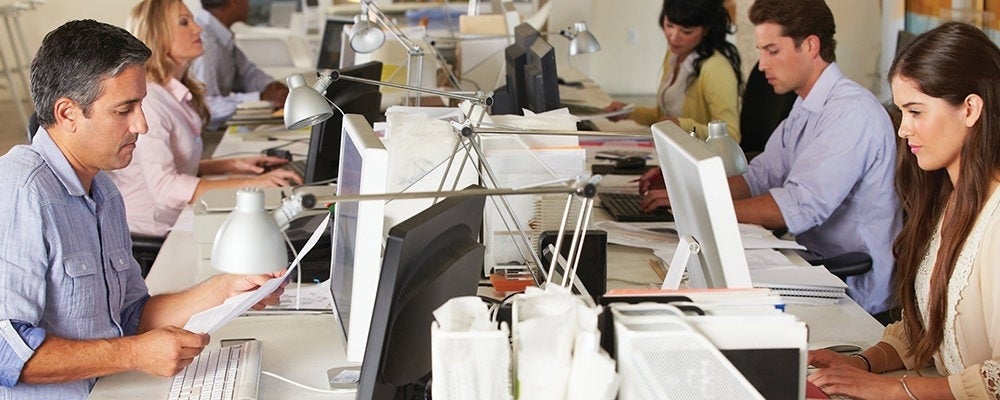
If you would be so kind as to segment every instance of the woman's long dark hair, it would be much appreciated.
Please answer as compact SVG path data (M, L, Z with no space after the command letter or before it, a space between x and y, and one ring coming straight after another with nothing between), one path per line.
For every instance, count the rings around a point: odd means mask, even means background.
M911 351L921 365L926 364L942 345L947 306L948 286L961 250L990 194L989 189L1000 173L1000 78L1000 49L979 29L963 23L947 23L921 35L898 55L890 69L889 80L902 78L913 82L921 93L940 99L955 107L964 103L969 95L980 95L984 104L979 120L970 128L960 153L959 175L954 186L945 170L925 171L920 169L913 155L902 152L897 165L896 189L906 216L902 230L892 246L896 262L896 291L903 308L906 336L914 346ZM928 319L923 322L916 302L915 283L917 273L942 214L941 242L929 284ZM944 216L949 201L953 202L950 211Z
M691 79L700 75L702 64L716 51L720 52L728 60L736 75L738 86L738 92L742 94L743 80L741 69L741 59L737 48L726 40L726 35L733 32L732 27L732 19L728 11L723 6L723 0L664 0L658 23L661 28L665 20L669 19L672 23L687 27L702 27L706 30L706 34L694 51L700 56L694 63L694 73Z

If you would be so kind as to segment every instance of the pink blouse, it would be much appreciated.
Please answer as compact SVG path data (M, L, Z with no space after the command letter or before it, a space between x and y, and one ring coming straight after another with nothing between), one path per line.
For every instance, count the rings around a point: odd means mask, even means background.
M147 95L141 104L149 127L148 133L139 136L131 164L125 168L108 172L123 195L130 232L135 233L164 236L176 221L181 211L191 198L199 181L197 174L203 143L200 135L202 123L197 113L189 104L192 94L179 80L173 79L165 86L147 80Z

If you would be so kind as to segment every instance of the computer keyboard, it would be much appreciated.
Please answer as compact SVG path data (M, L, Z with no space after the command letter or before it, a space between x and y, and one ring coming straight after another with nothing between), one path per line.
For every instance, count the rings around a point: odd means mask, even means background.
M229 399L252 400L257 398L262 350L261 342L257 340L250 340L239 344L204 351L188 366L172 380L168 400L193 399Z
M616 221L623 222L668 222L673 221L673 215L665 208L659 208L649 212L644 212L639 206L641 202L641 196L633 193L611 193L599 192L598 196L603 206Z
M290 170L296 173L301 177L305 177L306 164L305 160L294 160L296 161L291 161L283 165L282 164L282 168Z

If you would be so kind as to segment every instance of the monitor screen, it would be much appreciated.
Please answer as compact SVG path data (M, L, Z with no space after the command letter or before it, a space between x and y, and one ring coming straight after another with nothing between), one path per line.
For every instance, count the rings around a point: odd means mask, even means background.
M340 142L343 114L360 114L367 120L369 125L384 120L384 116L381 111L381 93L378 86L344 80L339 80L330 84L326 91L326 98L338 106L340 111L334 110L333 116L327 120L312 127L306 164L304 180L306 184L327 181L338 177L338 168L340 157ZM339 70L341 74L374 80L379 80L382 72L382 63L375 61Z
M560 107L558 80L554 48L542 38L533 42L529 48L524 69L524 88L526 103L522 106L536 113L540 113L555 109Z
M669 120L652 125L652 131L655 145L679 236L691 238L700 245L700 252L690 256L687 266L690 288L748 288L752 286L726 175L721 158L712 153L703 143Z
M347 25L353 24L353 20L344 18L328 17L326 20L317 60L317 70L341 68L341 51L343 43L343 28Z
M360 362L364 353L375 292L377 288L382 254L384 201L360 201L336 203L331 235L333 243L330 280L330 287L335 309L347 342L347 360L354 362ZM341 173L336 195L378 194L386 192L388 157L386 149L369 124L360 115L348 114L344 119L342 139L343 143L340 169Z
M423 384L431 370L431 332L432 312L453 297L475 296L486 249L478 240L483 216L485 196L450 197L392 228L389 232L368 340L358 386L357 399L381 399L414 398L410 395L423 393Z

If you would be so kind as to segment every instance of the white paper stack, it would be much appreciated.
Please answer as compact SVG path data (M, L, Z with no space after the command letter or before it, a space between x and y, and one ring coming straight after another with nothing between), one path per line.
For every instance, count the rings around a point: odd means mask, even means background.
M846 284L822 266L789 266L760 269L754 269L750 271L751 279L754 287L771 289L791 301L798 299L809 301L830 302L836 302L846 297Z

